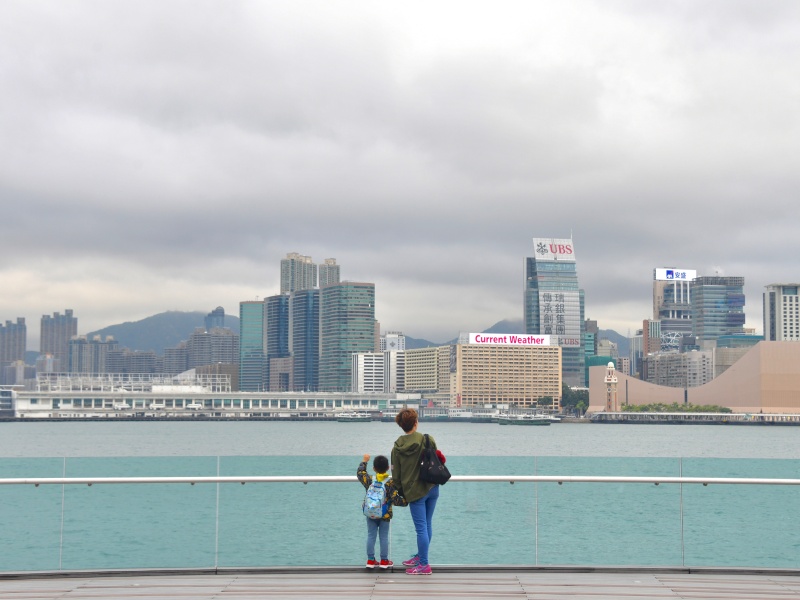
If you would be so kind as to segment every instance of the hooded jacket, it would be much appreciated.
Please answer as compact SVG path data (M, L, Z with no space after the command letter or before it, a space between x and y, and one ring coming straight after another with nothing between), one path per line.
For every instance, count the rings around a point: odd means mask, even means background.
M419 477L420 469L420 461L424 444L424 435L418 432L402 435L395 441L391 454L392 470L392 475L395 485L399 487L399 491L408 503L418 500L426 495L435 484L421 481ZM428 435L431 447L436 450L436 443L433 437Z

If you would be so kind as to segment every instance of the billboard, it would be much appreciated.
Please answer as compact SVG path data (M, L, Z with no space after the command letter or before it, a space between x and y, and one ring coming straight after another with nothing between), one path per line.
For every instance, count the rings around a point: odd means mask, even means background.
M528 334L509 334L487 333L469 333L469 344L484 345L524 346L550 346L550 335Z
M533 238L535 258L538 261L569 261L576 262L572 239L540 238Z
M655 281L671 281L675 280L688 281L693 281L696 277L696 270L679 269L669 268L655 268Z

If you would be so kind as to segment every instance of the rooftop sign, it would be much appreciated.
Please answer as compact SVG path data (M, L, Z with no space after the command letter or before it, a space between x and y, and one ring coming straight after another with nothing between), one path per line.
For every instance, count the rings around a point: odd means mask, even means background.
M526 346L550 346L550 335L526 334L508 334L486 333L469 333L469 344L482 345Z
M567 261L576 262L572 239L538 238L533 238L534 252L536 261Z
M696 277L696 270L677 269L669 268L655 268L655 280L660 281L671 281L675 280L690 281L694 280Z

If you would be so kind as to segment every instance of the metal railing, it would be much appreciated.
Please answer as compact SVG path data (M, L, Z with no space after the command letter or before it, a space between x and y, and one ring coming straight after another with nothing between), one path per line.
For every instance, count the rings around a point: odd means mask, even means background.
M14 570L55 570L148 568L163 565L164 556L176 561L165 566L218 568L267 564L277 566L341 564L363 549L362 533L356 517L363 493L354 475L220 475L219 457L215 476L144 476L0 477L0 490L61 487L59 495L27 491L20 502L38 504L27 513L25 505L5 510L10 519L16 509L23 519L51 518L50 537L45 540L32 566L9 568L0 557L0 572ZM454 475L445 490L437 523L455 539L457 529L472 528L465 536L468 543L487 547L480 556L494 556L502 564L515 564L505 557L510 553L528 565L587 564L585 556L599 555L591 564L628 565L623 552L641 545L644 565L744 566L800 569L800 557L796 551L800 530L791 509L800 499L794 491L766 499L737 493L723 497L692 492L688 510L683 488L743 486L778 490L800 486L800 478L555 475ZM759 564L743 564L742 553L726 559L722 551L749 526L751 538L764 533L764 558L752 559ZM313 537L321 546L333 538L346 547L340 558L325 547L306 550L327 556L330 562L297 562L303 551L285 539L293 537ZM412 547L414 534L405 518L392 544ZM573 544L577 539L582 545L573 562L561 549L562 543ZM462 556L465 542L453 540L450 556ZM627 485L654 490L639 497ZM138 558L130 559L131 547L145 546ZM107 545L102 560L93 555L98 545ZM292 484L318 484L301 493ZM174 486L201 487L191 494ZM504 554L505 545L515 543L518 549ZM771 507L776 511L772 517L759 514ZM710 557L722 561L718 564L700 563ZM498 484L533 484L511 487L496 488ZM128 485L144 490L140 493L120 486ZM574 511L572 526L565 511ZM8 534L0 522L0 538ZM504 546L499 551L494 545L500 539ZM741 542L753 548L753 539ZM331 489L328 484L348 484ZM61 514L52 514L57 503ZM464 515L478 515L465 522ZM264 558L266 547L273 553ZM260 545L259 537L269 538Z

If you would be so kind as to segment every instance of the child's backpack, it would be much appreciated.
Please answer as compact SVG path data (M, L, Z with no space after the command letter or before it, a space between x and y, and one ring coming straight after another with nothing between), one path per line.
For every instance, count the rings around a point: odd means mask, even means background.
M363 514L372 519L380 519L387 514L389 507L386 496L385 483L375 480L367 489L365 498L362 506Z

